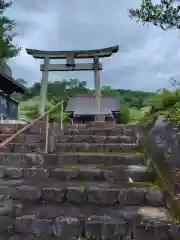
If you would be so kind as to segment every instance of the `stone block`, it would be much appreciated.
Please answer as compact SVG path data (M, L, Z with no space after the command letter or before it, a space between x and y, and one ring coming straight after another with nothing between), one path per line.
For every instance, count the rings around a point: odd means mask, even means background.
M102 189L94 187L95 188L92 188L88 189L87 194L87 201L90 203L102 205L115 205L117 202L118 190L114 189Z
M27 131L29 134L33 134L42 135L45 133L45 122L44 121L41 121L37 122L38 123L32 125Z
M133 233L135 239L142 240L146 239L147 240L153 240L151 239L157 240L161 239L165 240L169 240L169 235L167 226L164 224L163 226L163 223L158 223L158 221L153 222L155 223L143 223L143 222L135 227Z
M25 234L31 234L33 233L36 217L36 215L34 214L30 215L26 215L18 217L15 219L14 228L15 228L15 232Z
M147 203L153 206L163 206L165 203L165 197L162 191L161 191L157 189L149 189L146 195L146 199Z
M44 237L51 236L53 231L53 220L51 219L35 219L33 223L33 232L32 232L35 236L40 237Z
M48 169L41 168L37 168L33 167L34 168L24 168L23 171L23 177L26 179L31 179L33 180L38 179L36 180L40 179L41 180L50 178L49 177L49 173Z
M4 148L3 151L4 151L12 153L18 153L16 152L23 153L36 152L38 153L44 151L44 144L40 143L28 144L12 143L9 143L6 147L7 149L5 150Z
M36 200L40 198L41 194L41 192L35 187L33 186L23 185L18 187L17 187L13 189L12 193L12 197L13 199L24 200Z
M93 181L100 181L104 180L103 172L99 169L93 168L88 168L87 166L87 169L85 169L86 167L84 169L80 169L79 172L79 174L78 179L82 180Z
M0 167L0 178L3 178L5 174L5 170L4 167Z
M0 133L5 134L13 134L17 132L19 128L17 124L12 124L0 123ZM23 124L22 126L24 126Z
M133 188L121 189L119 192L118 197L118 201L120 204L121 205L132 205L137 206L144 205L145 203L145 199L146 189L141 188L137 188L135 187Z
M72 239L76 237L78 237L82 235L84 229L84 225L83 222L78 219L74 217L57 217L54 222L53 227L53 233L55 237L60 237L62 239Z
M129 177L130 178L135 182L147 182L152 181L154 180L154 176L153 174L147 167L139 165L121 165L123 166L119 166L116 168L113 167L112 169L108 168L110 169L104 174L106 178L107 179L111 179L115 181L129 181Z
M18 138L16 142L19 142L21 140L21 142L25 144L38 143L43 142L45 141L45 137L41 135L38 134L34 135L27 134L23 135L19 135L23 138L21 139L19 140Z
M93 215L95 216L90 216L86 222L85 229L86 235L90 237L90 239L94 237L94 239L118 239L126 240L124 239L130 239L130 230L129 232L130 226L124 222L122 221L124 220L116 219L115 218L105 215L107 216L97 216Z
M51 154L47 153L49 154L41 154L43 155L38 154L37 157L42 158L43 158L44 162L44 165L48 165L46 166L50 165L53 166L58 164L59 162L59 156L56 154Z
M4 171L5 172L4 177L12 179L20 179L22 176L22 169L21 168L9 167L7 168L5 168Z
M52 169L50 172L50 177L53 179L59 180L63 180L67 181L69 180L76 179L78 175L78 171L77 170L69 169Z
M85 202L86 198L86 192L87 190L85 186L81 186L83 187L68 187L67 191L67 195L66 196L68 201L71 203L79 204L83 204Z
M6 153L1 153L0 156L0 165L6 165L10 166L15 165L13 166L17 165L20 165L21 161L21 156L17 154L18 155L10 155Z
M57 202L62 203L65 199L65 195L66 191L62 188L43 188L42 191L41 195L44 201L53 201L59 203Z
M169 231L170 239L177 240L179 240L180 238L180 225L178 224L173 223L173 225L172 223L169 229Z
M0 205L0 216L4 216L8 215L12 213L12 199L5 199L7 200L3 199L3 201L1 198Z
M24 165L32 166L33 165L40 165L44 163L44 160L42 155L41 154L33 153L25 153L21 155L22 157L21 164Z
M62 154L58 154L58 163L61 165L67 165L71 164L69 165L77 164L79 160L79 158L80 158L82 157L76 154L72 155L74 154L65 154L67 155Z
M58 162L58 155L56 154L52 154L36 153L24 153L19 154L22 160L21 159L21 164L26 165L30 167L34 165L50 165L52 166L57 164Z
M0 230L1 234L3 232L11 232L13 228L13 223L14 223L12 218L11 218L7 216L0 216Z
M10 198L12 192L12 188L8 186L4 185L0 185L0 195L5 197L3 197L4 199L5 200L6 200ZM2 201L2 198L1 199Z

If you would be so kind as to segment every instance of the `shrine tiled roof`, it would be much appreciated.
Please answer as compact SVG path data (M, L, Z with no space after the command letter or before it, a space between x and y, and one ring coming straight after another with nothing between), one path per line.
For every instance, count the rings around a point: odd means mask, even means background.
M76 115L95 115L96 113L96 107L95 96L83 94L84 95L79 95L69 98L68 103L66 108L66 112L72 112ZM120 99L118 96L114 96L110 95L112 96L102 96L101 98L102 110L103 114L108 115L113 113L111 112L120 112Z

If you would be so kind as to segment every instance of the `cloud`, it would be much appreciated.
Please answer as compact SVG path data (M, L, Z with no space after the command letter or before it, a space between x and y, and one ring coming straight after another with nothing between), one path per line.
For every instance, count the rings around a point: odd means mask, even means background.
M139 0L124 1L116 0L111 1L105 0L92 1L86 0L60 0L47 1L37 0L26 1L22 0L16 0L12 7L6 13L18 23L17 28L18 36L15 41L24 48L18 57L9 61L15 78L19 77L23 78L31 84L36 81L41 81L40 65L41 61L37 60L26 54L25 48L36 48L48 50L57 50L96 49L118 44L121 50L110 58L102 59L103 66L103 70L101 74L101 81L102 85L111 85L116 88L124 88L150 91L154 91L162 87L168 87L168 83L169 77L174 76L178 79L180 76L179 63L180 65L180 57L179 32L174 30L163 32L162 30L151 25L144 25L137 23L135 19L130 19L128 13L127 9L139 6ZM50 73L48 78L51 80L74 77L87 81L90 87L94 87L93 72L66 72L56 74Z

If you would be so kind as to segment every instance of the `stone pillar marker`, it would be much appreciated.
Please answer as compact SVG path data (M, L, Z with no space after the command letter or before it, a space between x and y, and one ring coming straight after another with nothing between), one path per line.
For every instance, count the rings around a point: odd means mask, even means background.
M40 95L40 106L39 113L42 117L45 111L45 107L47 91L48 77L48 72L51 71L94 71L95 92L96 104L95 109L96 107L96 116L95 121L101 122L105 120L102 109L101 102L101 93L100 74L100 70L102 70L102 65L99 61L99 58L110 57L114 53L118 52L119 46L110 47L101 49L92 50L60 51L48 51L33 49L26 49L27 53L35 58L40 59L44 59L44 64L39 65L42 72L41 90ZM66 59L66 64L50 64L50 59ZM75 59L88 59L90 58L95 61L92 63L75 63Z
M48 72L49 58L47 57L45 58L44 59L44 70L42 72L41 88L40 93L40 107L39 112L41 116L43 116L45 112L46 99L47 93L48 77L49 70Z

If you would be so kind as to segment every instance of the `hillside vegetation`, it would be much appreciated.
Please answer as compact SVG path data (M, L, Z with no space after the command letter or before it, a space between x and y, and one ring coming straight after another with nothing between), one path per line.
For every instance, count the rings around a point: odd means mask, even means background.
M147 105L146 110L143 117L142 117L141 121L143 125L149 128L154 124L158 117L162 115L164 116L171 122L178 126L180 125L180 83L176 81L175 80L172 84L174 88L175 89L171 91L165 88L160 90L156 95L150 97L147 103L146 102Z
M134 122L140 119L143 115L143 111L141 111L141 108L144 107L149 98L155 95L155 94L147 92L137 91L128 90L114 89L110 86L102 86L102 92L120 96L121 111L121 115L119 121L121 123L125 123ZM50 108L62 100L64 100L64 106L66 106L69 97L79 94L84 93L92 92L92 90L87 87L87 83L84 81L80 81L77 79L69 79L71 80L66 80L50 82L48 84L47 96L46 109ZM26 95L15 94L12 96L20 102L20 112L21 118L29 120L29 118L33 119L38 117L39 100L40 90L40 82L36 82L31 87L27 87L28 91ZM60 121L60 111L58 110L51 114L50 119L52 121ZM22 79L17 80L24 85L26 85L25 81ZM64 114L64 120L68 122L68 118L67 114Z

